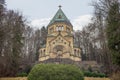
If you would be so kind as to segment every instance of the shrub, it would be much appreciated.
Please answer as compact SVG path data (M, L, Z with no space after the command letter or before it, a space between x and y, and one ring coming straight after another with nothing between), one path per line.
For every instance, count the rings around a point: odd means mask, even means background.
M83 74L82 73L78 67L71 65L56 64L37 64L39 65L35 65L31 71L28 76L28 80L84 80Z
M84 76L89 77L105 77L107 76L103 73L99 73L86 71L84 72Z
M24 72L20 73L18 73L17 76L20 77L26 77L28 74Z
M85 71L84 74L84 76L88 77L92 77L92 76L91 72L87 71Z
M99 73L99 77L108 77L103 73Z

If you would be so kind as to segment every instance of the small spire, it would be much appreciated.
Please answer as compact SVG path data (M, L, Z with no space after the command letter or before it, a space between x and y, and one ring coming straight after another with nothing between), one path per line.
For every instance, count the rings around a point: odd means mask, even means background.
M63 6L60 5L57 7L61 8Z

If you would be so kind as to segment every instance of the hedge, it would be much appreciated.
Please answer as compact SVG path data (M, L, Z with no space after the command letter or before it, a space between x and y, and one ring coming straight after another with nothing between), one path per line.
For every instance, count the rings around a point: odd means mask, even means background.
M36 64L30 72L28 76L28 80L84 80L83 74L78 67L71 65L56 64L37 64L37 66Z

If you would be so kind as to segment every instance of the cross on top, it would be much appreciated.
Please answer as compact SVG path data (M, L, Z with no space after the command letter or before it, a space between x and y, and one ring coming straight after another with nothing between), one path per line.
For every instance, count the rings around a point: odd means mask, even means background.
M60 5L57 7L61 8L63 6Z

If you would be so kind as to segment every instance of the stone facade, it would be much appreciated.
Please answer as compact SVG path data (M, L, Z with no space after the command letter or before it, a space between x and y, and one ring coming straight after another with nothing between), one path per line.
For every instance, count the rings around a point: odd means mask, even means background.
M81 50L79 48L75 47L74 48L73 33L73 27L69 20L68 19L63 12L61 8L61 6L53 18L50 22L47 27L48 33L47 35L46 46L45 45L43 49L42 47L39 51L39 60L40 62L49 60L54 59L69 59L73 61L81 61Z

